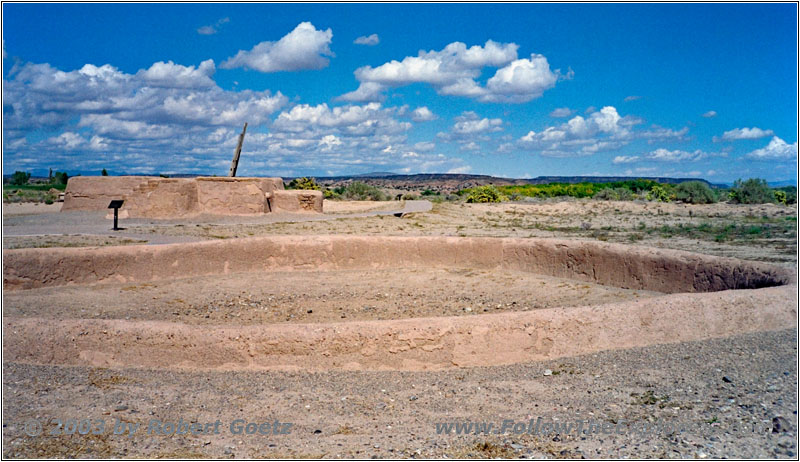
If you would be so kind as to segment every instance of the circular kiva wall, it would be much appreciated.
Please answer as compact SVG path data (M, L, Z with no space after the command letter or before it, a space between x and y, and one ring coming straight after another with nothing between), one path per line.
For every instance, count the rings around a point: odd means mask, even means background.
M663 292L663 296L609 304L466 316L306 324L222 325L190 325L178 322L48 318L4 317L4 360L30 363L213 370L265 369L290 370L433 370L457 367L499 365L579 355L598 351L724 337L741 333L782 329L797 326L797 293L794 272L776 266L682 252L612 244L540 239L318 236L314 237L270 237L156 246L133 246L81 249L29 249L4 251L4 286L6 290L48 287L47 291L59 291L58 286L112 282L143 282L163 279L242 272L263 272L266 284L271 272L282 271L409 267L484 267L507 268L628 288Z
M327 270L363 268L422 267L503 267L554 276L589 281L624 288L649 290L667 293L686 292L706 292L735 289L752 289L783 285L792 282L791 271L771 265L677 251L602 243L546 239L516 239L425 237L281 236L150 246L124 246L99 248L25 249L4 251L4 289L12 289L103 282L138 282L170 278L238 272L320 269Z

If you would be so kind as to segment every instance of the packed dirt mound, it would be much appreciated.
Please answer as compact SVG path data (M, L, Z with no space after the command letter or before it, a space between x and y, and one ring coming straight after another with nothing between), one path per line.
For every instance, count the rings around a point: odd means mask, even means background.
M435 370L455 367L501 365L571 356L605 350L723 337L739 333L772 330L796 326L796 287L787 286L766 289L695 294L677 294L632 302L572 308L559 308L464 317L420 318L385 321L313 324L190 326L186 324L148 321L4 318L4 358L9 361L49 364L188 369L379 370Z
M70 284L87 284L99 282L140 282L181 277L260 271L284 271L298 269L336 269L414 267L503 267L558 277L570 278L631 289L642 289L668 293L683 292L700 292L767 287L790 283L795 277L789 270L771 265L670 250L653 250L615 244L546 239L494 239L490 238L333 236L305 237L281 236L155 246L133 246L106 248L4 250L4 289L19 289Z

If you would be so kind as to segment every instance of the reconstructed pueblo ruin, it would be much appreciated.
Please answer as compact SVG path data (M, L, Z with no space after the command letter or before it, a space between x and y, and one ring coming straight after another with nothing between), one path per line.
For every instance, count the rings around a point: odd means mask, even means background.
M285 190L282 178L224 177L169 178L138 176L123 176L119 177L73 177L69 179L61 211L80 210L101 210L107 208L111 200L120 199L125 201L120 211L123 217L170 218L200 215L255 215L280 212L303 212L322 213L323 199L321 191L295 190Z

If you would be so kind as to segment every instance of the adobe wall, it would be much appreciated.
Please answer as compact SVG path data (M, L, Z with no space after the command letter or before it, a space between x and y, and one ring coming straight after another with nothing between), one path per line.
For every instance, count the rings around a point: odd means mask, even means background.
M5 290L103 282L142 282L163 279L254 271L415 267L506 267L547 275L589 281L624 288L666 292L707 292L737 289L752 289L796 283L796 275L789 270L773 265L664 249L651 249L615 244L546 239L422 237L328 236L272 236L254 238L152 246L142 245L99 248L59 248L3 250L3 283Z
M135 187L150 179L155 179L159 177L137 176L78 176L69 178L65 192L64 200L61 211L76 210L103 210L107 208L111 200L124 199L126 195L130 194Z
M122 209L131 217L165 218L178 217L196 214L198 209L197 204L197 188L194 179L151 178L140 184L124 197L125 201Z
M271 203L273 210L291 212L315 212L322 213L323 201L323 195L321 191L303 190L283 190L274 192Z
M273 212L322 212L323 197L320 191L285 191L282 178L227 177L168 178L153 177L74 177L69 180L62 210L105 210L112 199L123 199L125 202L121 210L122 216L149 218L175 218L206 214L213 215L255 215Z

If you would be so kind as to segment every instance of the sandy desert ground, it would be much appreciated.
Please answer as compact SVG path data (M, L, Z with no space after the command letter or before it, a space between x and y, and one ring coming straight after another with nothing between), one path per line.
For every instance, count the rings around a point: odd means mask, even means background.
M49 364L11 360L3 362L3 457L198 457L515 458L654 457L665 458L797 458L797 322L768 330L706 339L600 351L570 357L498 366L453 367L442 370L217 370ZM130 283L124 282L3 291L4 354L15 340L13 327L28 320L42 325L151 322L192 327L219 326L248 328L438 318L479 320L481 315L566 310L665 299L661 292L628 289L501 268L401 268L312 270L275 273L242 273ZM429 212L396 217L390 213L405 204L325 202L325 216L234 217L181 220L123 220L124 231L112 232L104 212L57 213L58 206L4 205L3 249L162 244L276 235L352 234L356 235L560 238L670 249L763 262L795 269L797 264L797 208L779 206L695 205L575 200L492 204L439 203ZM515 433L513 424L537 422L601 422L615 427L611 432ZM147 434L148 425L184 420L220 430L184 434ZM98 434L51 435L54 418L106 427ZM444 431L442 425L457 423L492 423L495 429L507 421L513 425L500 433ZM238 419L267 425L266 434L236 434ZM137 430L132 436L112 432L126 425ZM31 436L35 422L42 423L42 434ZM785 288L775 288L778 297L791 297ZM662 430L665 423L681 427L676 431ZM289 433L275 434L277 426Z

